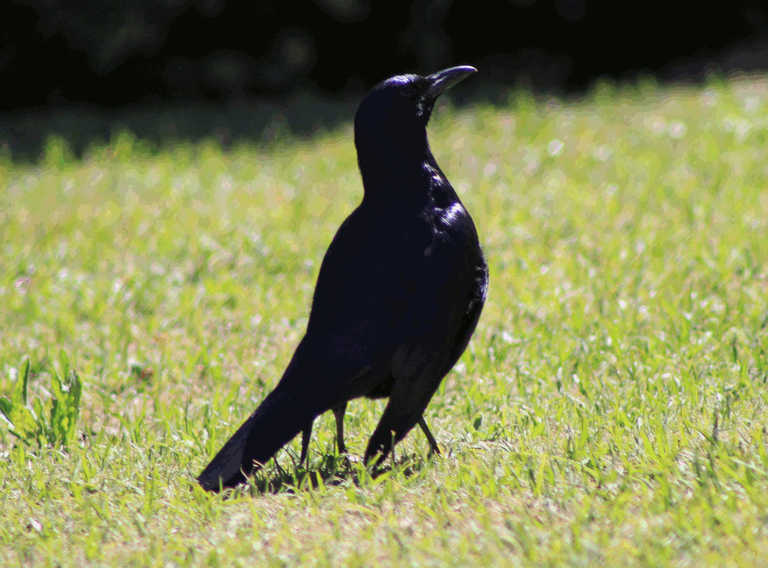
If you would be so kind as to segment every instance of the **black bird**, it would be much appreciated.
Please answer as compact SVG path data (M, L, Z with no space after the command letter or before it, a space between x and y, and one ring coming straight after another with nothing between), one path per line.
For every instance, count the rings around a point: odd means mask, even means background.
M278 385L229 440L197 479L202 488L213 491L237 485L300 432L308 436L314 418L332 408L337 415L338 439L343 445L342 422L347 401L359 397L390 397L382 417L370 439L364 457L366 464L376 457L378 466L393 447L419 422L438 385L464 351L477 324L486 297L488 274L474 223L435 160L428 143L426 127L438 95L477 70L468 66L450 68L428 76L402 75L389 78L372 89L361 102L355 117L355 142L364 190L362 203L341 225L324 257L316 285L307 330ZM431 447L437 447L429 433Z

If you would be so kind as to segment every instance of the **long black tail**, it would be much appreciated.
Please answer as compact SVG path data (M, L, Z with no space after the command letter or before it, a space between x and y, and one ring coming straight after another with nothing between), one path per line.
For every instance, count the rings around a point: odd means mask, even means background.
M197 478L198 483L206 490L217 491L224 487L232 487L245 481L245 476L250 474L260 464L265 464L275 453L292 439L309 423L318 415L304 396L300 401L286 389L277 386L229 440Z

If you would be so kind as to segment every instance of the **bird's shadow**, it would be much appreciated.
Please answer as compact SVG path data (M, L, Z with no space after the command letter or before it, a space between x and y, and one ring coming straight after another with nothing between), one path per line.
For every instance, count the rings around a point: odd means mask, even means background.
M254 496L269 494L295 494L302 491L315 490L322 485L328 487L340 486L348 482L361 487L388 474L396 474L409 478L419 473L429 459L417 454L408 454L398 458L393 464L390 459L387 464L382 466L365 466L360 458L342 454L324 454L319 461L307 467L298 464L297 456L290 454L292 466L287 469L281 466L277 460L273 458L268 466L256 472L248 478L246 483L229 490L231 496L247 494Z

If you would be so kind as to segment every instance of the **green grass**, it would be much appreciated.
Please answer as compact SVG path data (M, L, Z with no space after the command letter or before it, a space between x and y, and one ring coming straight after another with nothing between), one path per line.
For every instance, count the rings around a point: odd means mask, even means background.
M278 380L303 332L320 261L338 225L361 199L350 125L303 140L284 135L263 146L236 145L226 154L214 143L170 144L153 151L125 133L74 161L64 143L51 138L42 162L31 166L0 159L0 394L17 401L29 356L28 405L40 400L38 415L47 416L55 399L73 406L71 393L50 388L68 363L83 383L74 437L21 439L0 425L0 566L214 566L295 565L768 566L768 82L757 79L673 91L648 84L620 90L603 85L581 103L542 103L519 94L507 106L439 107L430 130L434 152L476 221L489 262L491 281L488 302L470 347L434 397L425 415L445 454L430 460L424 437L415 429L398 449L396 467L373 480L358 464L336 460L331 413L316 423L308 470L297 469L298 439L279 454L246 490L219 497L191 488L191 480ZM383 408L382 402L353 401L346 416L347 441L353 455L360 456Z

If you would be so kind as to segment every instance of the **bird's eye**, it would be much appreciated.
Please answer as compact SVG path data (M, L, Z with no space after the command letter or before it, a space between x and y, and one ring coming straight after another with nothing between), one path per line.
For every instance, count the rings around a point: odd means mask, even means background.
M415 89L409 86L406 86L402 88L400 92L402 96L410 99L411 98L415 95Z

